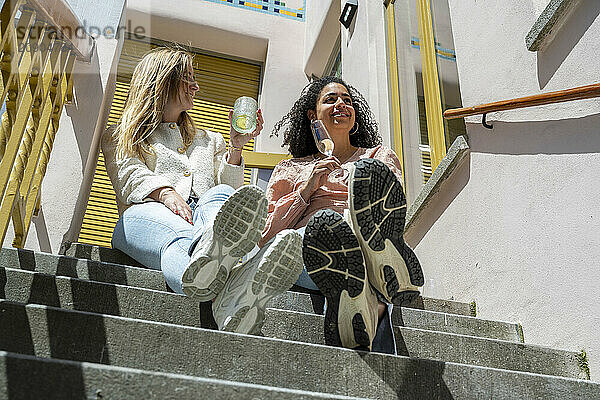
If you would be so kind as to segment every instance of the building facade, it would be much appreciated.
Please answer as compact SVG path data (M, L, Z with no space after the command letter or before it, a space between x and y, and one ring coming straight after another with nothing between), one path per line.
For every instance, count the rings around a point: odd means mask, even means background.
M426 296L475 302L480 317L492 319L505 318L522 322L526 342L588 353L593 381L600 375L600 342L595 328L600 322L600 235L600 209L594 168L600 160L600 102L598 98L488 113L487 120L493 129L482 127L480 115L448 121L441 114L447 110L599 83L600 5L594 1L554 1L546 0L490 2L471 0L359 0L357 12L348 29L338 22L347 0L182 0L178 1L138 0L85 1L71 0L70 5L96 43L91 62L76 62L73 74L74 100L64 108L42 191L40 214L34 219L24 247L58 254L70 242L94 243L94 229L101 231L114 220L90 206L91 198L111 200L98 176L99 138L126 96L127 72L144 51L155 45L177 43L197 54L200 83L198 118L206 128L227 131L223 118L235 95L219 97L219 92L255 93L265 117L265 131L245 153L252 169L247 178L264 186L273 165L286 154L279 137L269 135L275 123L288 111L304 86L314 77L336 74L358 89L367 99L375 115L385 144L395 149L401 158L409 207L405 237L420 258L428 281L423 290ZM12 234L10 227L3 246L9 246Z

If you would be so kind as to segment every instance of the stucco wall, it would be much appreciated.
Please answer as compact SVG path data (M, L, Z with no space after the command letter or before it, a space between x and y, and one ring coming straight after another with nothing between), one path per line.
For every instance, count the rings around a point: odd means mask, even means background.
M383 3L378 1L359 1L359 7L353 22L349 29L342 28L342 61L343 77L346 82L356 87L366 98L377 120L384 143L389 146L393 142L390 131L389 112L388 78L385 31L386 26ZM343 8L345 0L340 0Z
M338 20L340 15L340 4L339 0L319 0L317 1L310 1L307 11L306 19L304 53L304 71L307 76L322 76L332 52L340 32L341 25Z
M600 21L598 17L600 10L600 1L582 1L559 32L553 42L542 52L529 52L525 45L525 37L534 24L545 5L538 0L534 3L526 1L486 2L449 0L463 105L467 106L564 89L598 82L600 78L597 40L600 36ZM487 120L516 121L555 120L582 117L600 112L600 98L489 114ZM472 117L470 121L476 120L481 117Z
M487 130L477 123L481 117L468 118L467 130L471 152L405 235L407 240L413 246L423 265L427 278L434 281L425 287L425 295L477 302L478 315L483 318L518 321L523 324L526 342L578 351L584 349L588 352L593 380L600 380L600 344L597 327L600 323L600 269L600 206L597 200L600 194L596 169L600 160L600 104L597 99L490 114L488 119L494 121L494 130ZM599 46L597 39L600 35L600 2L583 2L543 53L530 53L525 46L525 36L546 4L510 0L506 2L488 2L449 0L463 103L466 106L599 82L600 76Z
M263 79L259 102L265 119L264 133L255 141L257 151L285 153L280 146L281 138L269 138L269 134L277 121L289 110L308 80L303 72L304 40L305 23L281 17L204 1L190 0L178 0L176 8L169 2L154 0L129 0L127 6L127 14L134 26L144 26L148 36L188 44L194 47L226 55L263 62Z

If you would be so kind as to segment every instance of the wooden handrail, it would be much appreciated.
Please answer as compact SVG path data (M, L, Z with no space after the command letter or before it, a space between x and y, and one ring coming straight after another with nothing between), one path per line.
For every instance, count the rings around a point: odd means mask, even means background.
M600 97L600 83L599 83L563 90L556 91L535 95L473 106L446 110L443 115L445 119L453 119L499 111L509 110L564 102L568 101Z
M93 49L93 38L88 35L79 19L65 0L28 0L24 3L30 7L34 8L37 12L42 14L42 19L53 27L62 35L62 39L68 42L72 45L72 50L75 52L77 59L84 61L90 61Z

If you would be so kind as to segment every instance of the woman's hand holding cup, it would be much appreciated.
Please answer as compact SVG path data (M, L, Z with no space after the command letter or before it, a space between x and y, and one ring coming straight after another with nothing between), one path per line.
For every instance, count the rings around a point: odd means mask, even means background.
M262 112L259 108L256 114L256 128L251 133L245 134L241 133L235 130L233 126L233 110L229 110L230 132L230 137L229 141L231 146L237 148L241 148L253 138L257 137L261 133L264 124L264 120L262 114Z
M241 155L244 145L261 133L264 122L261 111L259 108L256 114L256 128L252 132L245 134L236 131L233 126L233 110L229 110L230 130L229 146L230 146L227 162L233 165L241 165Z

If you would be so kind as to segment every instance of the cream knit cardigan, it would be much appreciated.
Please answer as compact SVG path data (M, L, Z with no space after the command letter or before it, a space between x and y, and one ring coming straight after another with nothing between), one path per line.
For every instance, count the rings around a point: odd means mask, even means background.
M104 154L106 169L116 193L118 209L120 216L131 204L154 201L147 196L155 190L162 187L172 187L187 201L192 191L199 196L212 187L218 184L227 184L236 189L243 184L244 163L238 166L226 163L226 144L221 134L199 129L191 145L185 151L179 129L176 123L161 123L147 140L152 154L145 154L143 161L136 157L116 159L116 142L112 137L112 128L106 131L102 139L102 150Z

